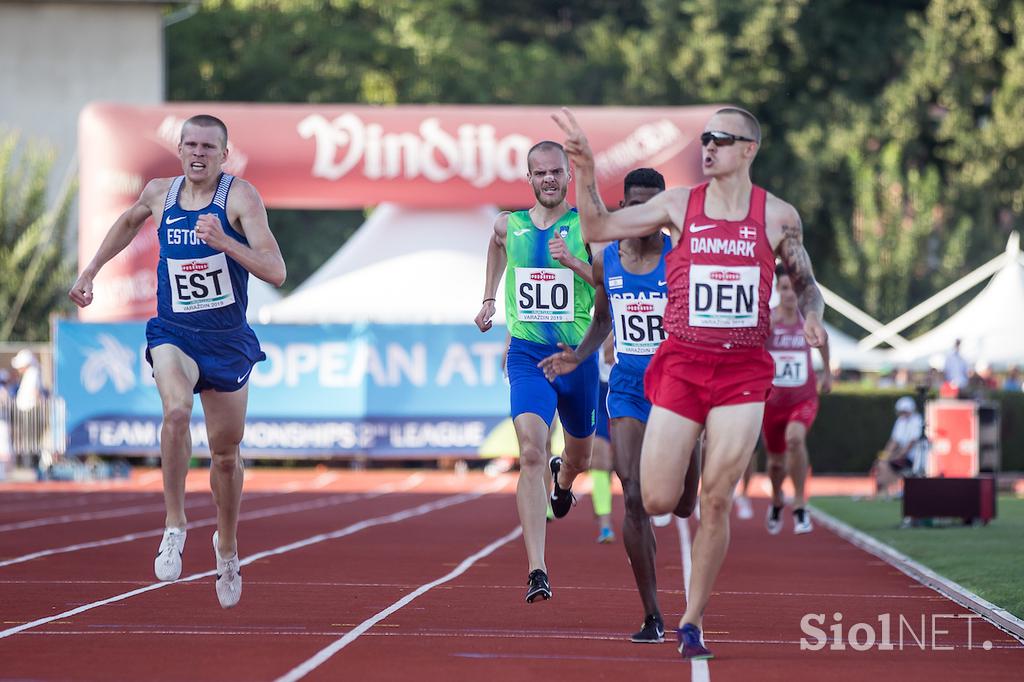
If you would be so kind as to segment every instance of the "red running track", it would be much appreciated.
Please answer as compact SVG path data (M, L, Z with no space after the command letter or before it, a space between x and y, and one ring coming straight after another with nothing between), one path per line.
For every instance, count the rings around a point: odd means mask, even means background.
M153 581L152 563L162 524L159 476L146 473L118 486L0 484L0 679L65 680L484 680L491 682L547 678L567 682L602 680L841 680L1022 679L1024 646L978 617L820 527L807 536L768 536L761 524L765 501L755 500L755 520L733 522L732 546L704 622L708 643L718 656L707 664L683 663L672 645L636 646L627 640L643 618L621 542L598 546L588 498L566 518L548 526L548 563L555 599L529 606L523 602L527 566L513 506L514 479L437 472L249 471L240 536L245 590L239 607L227 612L219 608L212 583L212 509L201 471L190 473L189 518L192 523L184 556L183 580L170 585ZM680 543L699 525L692 521L686 533L674 526L658 529L660 600L668 622L677 621L685 599ZM801 650L800 639L817 644L813 631L801 631L802 617L820 613L827 633L840 612L845 651L829 640L820 651ZM852 649L846 631L859 622L857 643L865 644L867 625L880 637L883 614L890 614L892 651ZM621 498L616 498L616 518L622 519Z

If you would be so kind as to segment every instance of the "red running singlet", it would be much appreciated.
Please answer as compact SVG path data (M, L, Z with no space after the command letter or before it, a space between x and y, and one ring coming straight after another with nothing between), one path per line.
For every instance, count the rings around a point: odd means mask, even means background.
M692 188L679 242L666 257L668 301L664 322L665 330L683 343L720 349L764 347L769 328L769 300L776 257L766 235L765 211L767 192L762 188L753 185L748 214L743 220L733 221L708 218L704 206L708 183Z
M774 360L775 371L772 390L767 402L772 405L787 406L817 398L816 375L812 365L811 352L803 332L803 318L798 315L797 322L788 325L778 321L772 325L766 348Z

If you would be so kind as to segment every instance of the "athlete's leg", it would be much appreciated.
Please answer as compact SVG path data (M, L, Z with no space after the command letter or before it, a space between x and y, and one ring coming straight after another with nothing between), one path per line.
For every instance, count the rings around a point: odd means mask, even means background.
M613 465L613 459L612 446L606 438L594 437L590 471L592 487L591 495L595 514L597 518L600 532L599 540L606 539L610 541L614 535L611 530L611 508L612 504L611 481L611 472Z
M673 513L682 518L688 518L694 511L697 505L700 479L702 467L702 449L699 441L692 451L684 482L684 491Z
M764 403L745 403L712 408L707 419L706 455L702 477L701 510L701 525L695 537L692 552L693 566L686 608L679 626L688 623L701 627L704 610L729 544L729 516L733 492L752 454L762 422Z
M787 473L786 460L786 453L773 453L769 452L767 455L767 465L769 478L772 486L772 505L780 508L784 506L783 484Z
M703 429L703 425L656 405L651 410L644 436L640 465L640 477L642 496L645 510L652 516L671 512L676 508L684 492L686 475L689 468L692 452Z
M748 492L749 485L754 469L756 461L756 450L751 455L747 466L742 475L739 489L735 497L734 503L737 510L737 517L741 519L749 519L753 517L752 507L749 499Z
M163 414L160 448L166 516L165 524L167 528L184 528L186 524L185 506L185 482L192 447L190 429L193 401L193 388L199 379L199 370L196 362L175 345L163 344L150 349L155 381L161 398Z
M546 524L545 513L547 502L547 493L544 481L544 470L547 466L547 444L549 427L541 417L533 413L526 412L515 417L514 422L520 449L520 472L517 488L517 507L526 547L530 571L540 569L546 571L544 556Z
M643 422L629 417L611 419L610 426L615 462L615 470L622 484L625 504L625 514L622 527L623 542L629 559L646 616L655 615L661 618L660 609L657 602L655 561L656 543L649 517L645 510L641 493L640 475L641 449L643 443L645 426Z
M806 443L807 427L800 421L791 421L787 424L785 433L786 447L786 467L794 487L793 509L800 509L806 506L806 497L805 486L809 465Z
M210 481L214 499L217 506L219 551L222 557L230 557L237 552L237 524L241 501L244 473L239 446L243 438L247 405L248 383L240 389L233 392L203 391L200 395L204 410L211 454Z

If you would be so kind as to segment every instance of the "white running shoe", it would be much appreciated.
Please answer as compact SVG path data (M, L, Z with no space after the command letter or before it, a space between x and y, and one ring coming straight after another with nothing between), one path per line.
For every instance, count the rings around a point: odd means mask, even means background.
M767 531L772 535L778 535L781 531L783 526L782 509L781 507L777 508L769 505L766 516L765 523Z
M237 552L227 560L222 559L218 547L218 531L213 534L213 546L215 553L217 570L216 591L220 605L226 609L234 607L239 602L242 589L242 583L239 560Z
M157 579L163 581L173 581L179 579L182 568L182 556L187 534L186 530L177 528L165 528L154 564L154 569Z
M736 508L738 518L742 520L748 520L753 518L753 510L749 498L743 495L735 497L734 503Z
M671 524L673 515L670 513L668 514L664 514L653 516L651 518L653 524L657 527L665 527Z
M794 534L804 534L812 532L813 527L809 513L804 509L794 510Z

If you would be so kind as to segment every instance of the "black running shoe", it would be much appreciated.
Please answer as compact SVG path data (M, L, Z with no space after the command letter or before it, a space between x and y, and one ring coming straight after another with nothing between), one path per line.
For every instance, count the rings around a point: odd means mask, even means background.
M547 575L542 569L535 569L529 574L528 581L528 589L526 599L526 603L532 603L539 598L545 600L551 599L552 594Z
M566 516L571 508L577 502L570 489L564 489L559 486L558 481L558 475L562 462L561 458L556 456L550 459L549 464L552 476L553 486L552 492L550 498L551 507L555 518L562 518Z
M664 640L664 625L662 619L656 615L653 614L646 616L641 630L632 635L631 640L634 643L662 643Z

